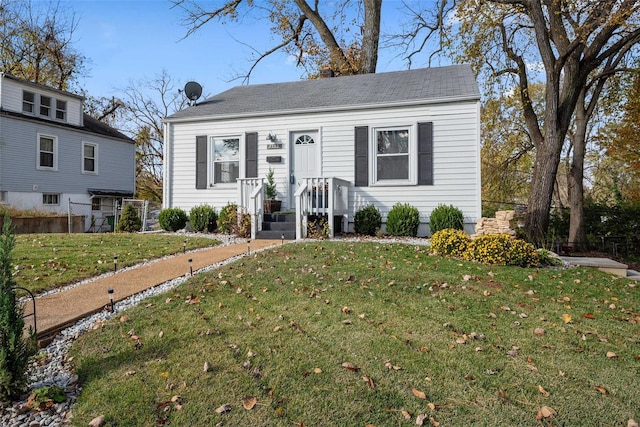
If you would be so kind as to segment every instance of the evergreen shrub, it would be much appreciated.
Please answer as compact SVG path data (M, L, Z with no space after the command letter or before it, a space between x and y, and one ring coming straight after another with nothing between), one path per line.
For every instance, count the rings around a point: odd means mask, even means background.
M5 214L0 241L0 402L17 398L26 390L27 382L28 363L29 357L35 354L37 348L34 334L30 327L28 334L25 335L24 329L25 325L23 316L24 312L17 299L16 292L16 283L13 276L11 253L15 245L15 239L13 235L9 214Z
M117 232L137 232L141 231L142 226L142 222L136 210L132 204L127 204L124 208L120 219L118 222L116 229Z
M366 235L374 236L381 227L382 219L380 212L375 206L370 205L357 211L354 217L354 228L356 233Z
M441 230L447 229L464 230L464 217L462 211L452 205L439 204L431 213L429 222L430 232L433 234Z
M209 232L213 232L216 228L216 224L218 217L216 210L212 207L208 205L199 205L201 206L196 206L191 209L189 215L189 222L193 231L200 232L208 231Z
M173 232L185 228L188 218L186 212L180 208L168 208L162 210L159 214L158 220L160 227L164 230Z
M392 208L387 217L386 229L387 233L393 236L417 236L417 233L420 221L419 216L419 211L414 207L406 203L396 203Z

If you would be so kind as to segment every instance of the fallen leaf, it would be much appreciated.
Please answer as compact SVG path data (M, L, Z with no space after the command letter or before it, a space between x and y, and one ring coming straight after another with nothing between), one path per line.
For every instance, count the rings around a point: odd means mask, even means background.
M430 417L429 420L431 424L435 427L439 427L440 426L440 422L436 421L433 417Z
M317 368L313 368L315 369L313 370L315 374L319 374L323 372L321 369L316 367Z
M162 332L161 330L158 335L160 337L158 338L163 338L164 334L163 330Z
M89 422L89 426L92 427L100 427L104 425L105 423L105 419L104 415L99 415L101 416L96 417Z
M572 321L572 316L566 313L562 315L562 320L566 323L568 324L569 323Z
M426 394L418 389L412 388L412 394L418 398L426 400Z
M350 314L351 312L350 308L346 306L344 306L341 311L345 314Z
M598 391L602 394L605 395L607 394L607 390L602 386L594 386L594 389Z
M427 415L425 414L421 414L417 416L416 421L416 425L420 426L424 425L424 421L427 417Z
M554 418L554 417L557 413L555 410L550 407L546 406L542 406L538 411L536 417L537 420L539 421L546 418Z
M489 313L488 313L487 317L492 318L497 318L497 315L495 313L491 312Z
M361 369L348 362L344 362L343 364L342 362L342 367L343 367L351 371L358 371Z
M427 406L428 406L430 410L434 411L436 408L434 403L430 402L429 402Z
M247 410L250 410L254 408L257 403L257 398L253 396L245 396L242 400L243 407Z
M615 352L609 351L606 353L606 357L610 359L617 358L617 354Z
M223 414L232 410L231 406L228 404L224 404L215 409L215 412L218 414Z
M411 419L411 416L409 412L403 409L402 408L401 413L406 421Z
M375 384L372 378L365 376L362 377L362 378L364 382L367 382L370 388L373 389L375 388Z
M472 276L470 275L464 275L463 277L463 281L467 281L471 280Z
M541 394L546 397L549 397L550 393L544 389L541 385L538 385L538 389Z
M169 372L165 371L161 373L160 376L166 378L169 376Z
M583 316L581 317L588 319L595 319L595 315L592 313L585 313L581 315Z
M385 362L385 367L388 369L396 370L400 370L403 369L399 366L393 365L390 361L386 361L388 362Z
M537 336L543 336L545 334L545 330L543 328L539 328L539 327L534 329L534 334Z
M352 323L353 322L349 319L345 319L347 320L343 320L342 323L346 325L351 325Z
M273 328L273 332L277 332L281 330L281 326L277 326Z
M121 323L125 323L126 322L130 320L128 319L130 319L128 315L125 315L121 316L119 320Z
M633 419L629 419L627 423L627 427L639 427L638 423Z
M203 370L204 372L208 372L210 369L210 363L207 361L205 361L203 366Z
M136 374L136 371L134 370L130 370L126 372L125 375L126 376L131 376Z
M182 400L181 396L177 395L174 395L171 399L172 402L180 404L182 401Z

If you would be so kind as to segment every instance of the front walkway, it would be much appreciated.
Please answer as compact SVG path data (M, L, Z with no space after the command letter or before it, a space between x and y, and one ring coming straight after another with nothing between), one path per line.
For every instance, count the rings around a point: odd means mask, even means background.
M82 318L101 310L110 303L109 289L113 289L113 301L117 302L148 289L205 267L248 252L281 244L281 240L253 240L249 242L208 248L169 257L118 272L114 274L51 294L36 298L36 316L38 337L49 337ZM28 326L33 324L33 317L26 317L25 322ZM29 303L26 311L30 311Z

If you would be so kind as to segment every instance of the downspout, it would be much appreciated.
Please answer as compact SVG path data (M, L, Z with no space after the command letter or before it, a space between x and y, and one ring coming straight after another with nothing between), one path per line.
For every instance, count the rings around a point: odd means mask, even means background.
M475 221L477 222L482 216L482 192L481 169L482 165L481 158L481 102L478 100L476 104L476 115L477 119L476 126L477 143L476 158L477 169L476 178L476 187L477 199L476 216Z
M172 206L171 191L172 186L170 168L171 170L171 159L170 154L172 141L170 131L170 123L165 122L163 125L163 138L164 142L163 147L163 191L162 208L165 209Z

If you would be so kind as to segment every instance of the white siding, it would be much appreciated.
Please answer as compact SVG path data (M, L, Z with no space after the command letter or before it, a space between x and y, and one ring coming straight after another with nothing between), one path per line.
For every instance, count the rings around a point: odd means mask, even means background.
M53 90L49 90L45 87L26 84L2 76L0 86L0 107L5 110L20 113L22 113L23 90L29 91L35 93L35 117L39 117L37 113L39 106L39 96L44 95L52 98L52 114L55 118L55 100L67 101L67 115L65 123L78 126L82 126L82 103L81 99L70 95L65 95L65 92ZM55 122L60 121L52 118L51 120Z
M195 140L198 135L212 136L258 132L259 177L265 177L270 165L274 169L279 192L287 208L289 185L289 132L304 130L320 130L322 175L354 182L354 126L378 127L406 125L415 126L420 122L433 122L434 150L433 185L382 186L354 187L350 188L350 223L356 211L368 204L373 204L381 210L384 219L391 208L397 202L408 203L419 209L422 223L427 223L431 211L440 203L451 204L461 209L468 223L474 223L480 215L479 112L478 102L458 102L409 107L383 108L346 112L290 115L285 117L267 117L169 124L167 151L168 156L165 206L180 207L188 211L194 206L205 203L220 209L228 202L236 202L237 186L217 186L201 190L195 190ZM278 141L283 143L283 149L268 150L266 137L269 133L277 135ZM267 164L266 157L275 155L284 157L281 164ZM423 224L420 232L425 235L428 231ZM241 172L245 168L241 161Z

